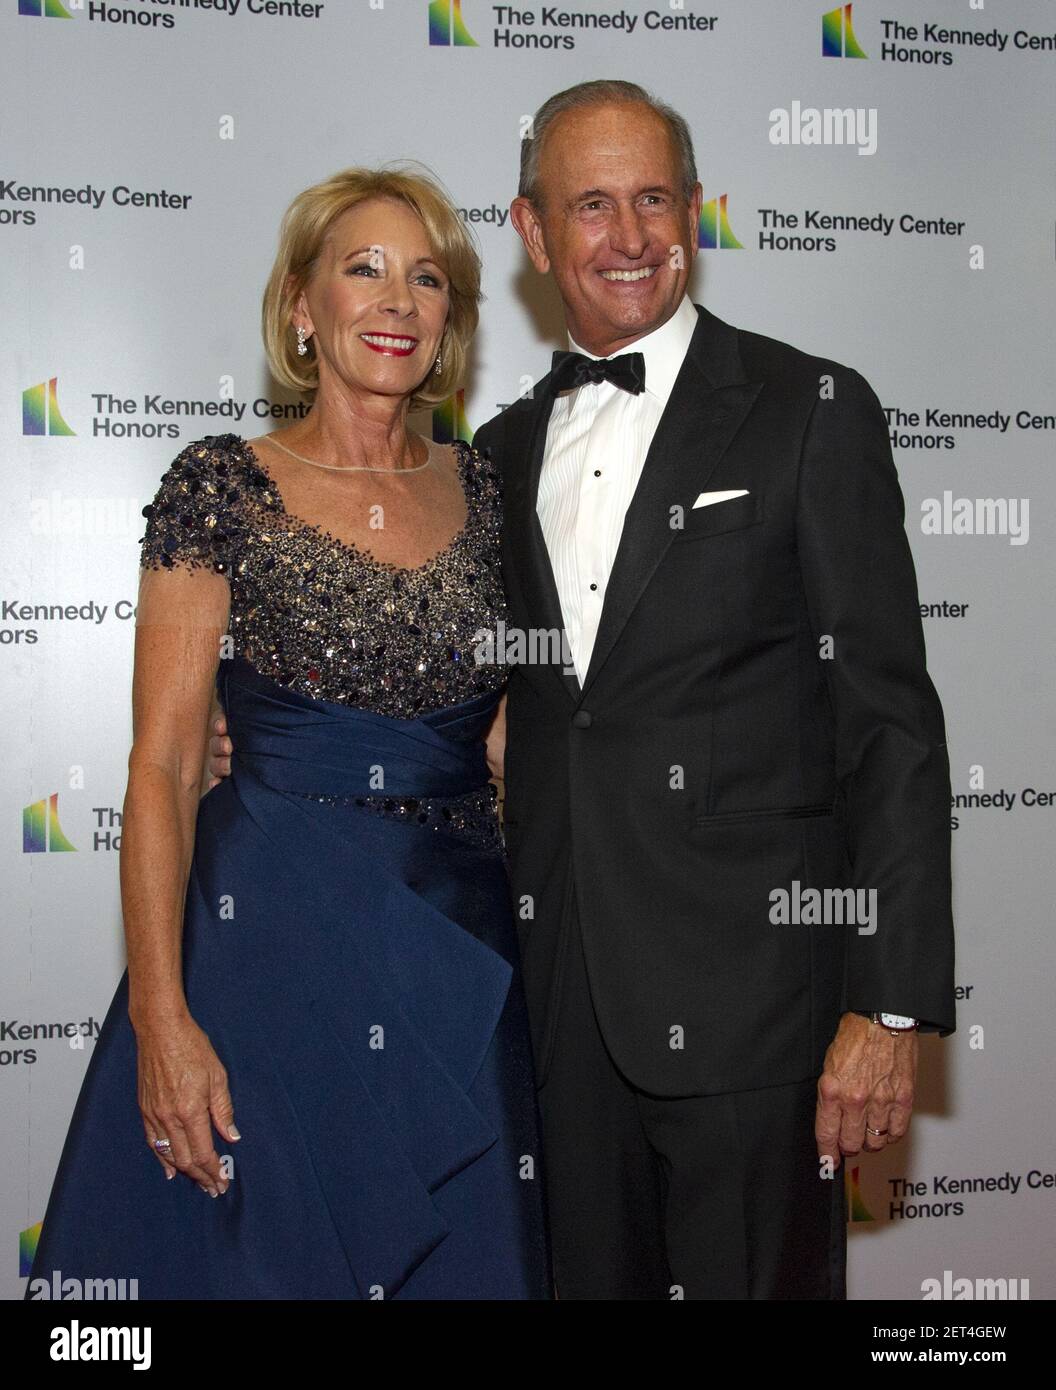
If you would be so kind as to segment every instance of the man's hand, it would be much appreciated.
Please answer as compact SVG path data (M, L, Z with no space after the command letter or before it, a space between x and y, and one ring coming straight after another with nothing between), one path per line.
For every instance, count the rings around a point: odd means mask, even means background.
M834 1167L839 1167L841 1154L878 1151L902 1138L908 1129L913 1106L919 1045L916 1029L893 1037L890 1031L858 1014L844 1013L836 1036L826 1052L823 1073L819 1080L815 1130L819 1158L830 1155ZM877 1135L867 1132L867 1128L887 1132Z
M207 791L215 786L225 777L230 775L233 745L227 734L227 722L221 711L214 719L212 723L213 736L209 739L206 769Z

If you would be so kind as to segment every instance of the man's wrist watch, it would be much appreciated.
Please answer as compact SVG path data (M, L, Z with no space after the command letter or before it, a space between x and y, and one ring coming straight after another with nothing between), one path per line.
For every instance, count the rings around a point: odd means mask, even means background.
M878 1012L874 1011L866 1015L873 1023L885 1028L894 1035L915 1031L918 1026L918 1020L911 1017L885 1012Z

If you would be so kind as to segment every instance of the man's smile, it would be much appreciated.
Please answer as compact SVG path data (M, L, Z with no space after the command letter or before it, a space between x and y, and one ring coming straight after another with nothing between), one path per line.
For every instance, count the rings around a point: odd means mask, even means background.
M614 283L632 283L651 278L656 272L659 267L655 266L646 266L631 270L609 269L599 271L601 278Z

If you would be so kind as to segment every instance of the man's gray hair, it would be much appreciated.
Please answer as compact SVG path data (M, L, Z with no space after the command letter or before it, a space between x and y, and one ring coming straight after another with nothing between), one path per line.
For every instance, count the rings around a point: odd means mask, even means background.
M520 171L518 195L527 198L537 207L541 207L541 191L539 185L539 166L542 147L548 127L563 113L570 110L612 104L637 104L646 106L660 117L668 127L681 165L681 190L688 203L697 181L696 167L691 135L687 122L679 113L637 84L617 79L600 79L581 83L551 96L535 113L530 134L522 140L520 155Z

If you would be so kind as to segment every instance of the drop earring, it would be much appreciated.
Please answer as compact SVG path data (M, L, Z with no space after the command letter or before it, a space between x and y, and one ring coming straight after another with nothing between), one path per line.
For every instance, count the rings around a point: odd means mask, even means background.
M299 356L303 356L307 354L308 350L306 344L306 333L303 326L298 326L296 330L297 338L297 352Z
M442 371L442 356L438 353L435 364L434 369L435 374L439 375Z

